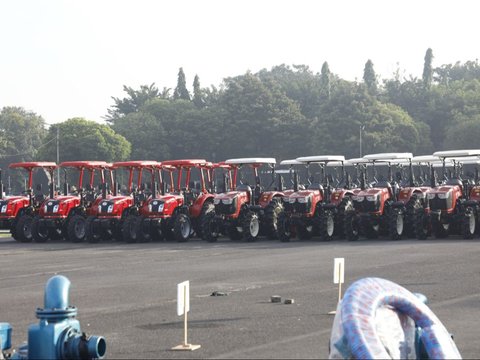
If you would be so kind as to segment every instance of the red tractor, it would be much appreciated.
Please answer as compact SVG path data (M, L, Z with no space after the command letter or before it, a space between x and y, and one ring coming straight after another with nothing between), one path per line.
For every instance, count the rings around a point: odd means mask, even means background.
M460 234L466 239L472 238L475 234L479 207L480 195L480 188L476 186L472 186L467 179L463 180L461 171L463 162L469 160L477 161L480 157L480 150L452 150L435 152L433 155L441 158L444 163L448 159L452 160L454 164L454 168L453 173L449 180L442 184L433 188L427 192L427 196L429 203L429 221L433 234L438 238L444 238L451 234ZM445 164L442 173L442 178L445 174Z
M34 170L40 168L45 169L51 176L57 165L53 162L22 162L20 163L13 163L8 166L14 169L22 169L28 171L28 184L26 187L25 194L13 196L3 196L3 184L1 181L1 171L0 174L0 225L2 229L10 229L13 238L20 242L29 242L33 239L31 229L33 218L36 214L39 207L45 198L41 190L40 183L34 193L32 187Z
M96 243L102 240L113 239L131 242L137 241L136 221L138 210L147 201L150 196L149 191L155 191L155 187L149 190L146 187L143 182L143 177L144 171L150 174L153 184L155 177L155 171L159 168L160 162L137 160L135 161L116 162L110 166L115 173L113 189L112 193L104 190L101 196L96 199L92 206L92 213L86 218L85 234L86 240L92 243ZM117 181L117 171L123 170L128 171L128 183L123 193L119 193L119 187ZM135 173L137 176L137 186L133 184Z
M350 190L350 186L345 183L344 188L335 189L333 185L333 175L325 173L327 164L334 162L342 167L342 176L347 179L343 164L345 160L344 156L331 155L300 157L295 160L307 166L307 179L310 182L306 189L300 189L298 183L298 174L294 173L294 185L293 192L283 197L284 211L280 217L279 236L282 241L289 241L293 233L296 233L300 239L308 239L317 232L323 240L331 240L335 234L341 236L343 225L343 220L339 221L343 216L345 209L351 201L350 198L353 194ZM314 177L310 176L309 167L312 164L319 164L321 171L321 182L312 182Z
M183 242L187 241L194 232L201 238L200 224L203 218L214 209L213 200L214 196L207 187L211 185L211 177L214 165L203 159L184 159L182 160L171 160L162 162L161 167L170 173L170 189L168 193L164 190L158 197L156 193L139 207L136 220L135 227L138 239L149 239L153 236L157 239L167 238ZM176 184L173 183L173 175L176 175Z
M430 155L418 156L400 163L407 169L407 175L405 179L400 181L400 188L397 200L392 205L392 211L390 212L389 229L389 235L392 240L398 240L405 236L410 238L417 237L422 239L426 238L429 232L429 228L424 218L428 217L429 207L427 193L431 188L436 186L436 180L434 176L429 179L425 176L420 175L417 180L415 173L415 168L421 169L422 165L430 169L432 163L440 162L440 158Z
M205 217L202 223L202 230L203 238L210 242L215 242L221 234L227 235L233 240L255 241L262 231L271 238L277 237L277 219L283 208L281 199L284 194L278 188L267 191L263 188L259 169L266 165L272 177L271 187L275 181L275 168L276 160L272 158L237 158L224 161L232 167L233 172L230 191L216 194L214 198L215 210ZM253 188L246 182L239 178L240 170L245 166L252 170L254 180ZM237 187L237 180L241 183Z
M364 159L368 160L373 170L373 183L368 188L366 181L366 167L362 170L360 191L352 197L354 209L345 214L345 229L347 240L357 240L361 233L369 239L375 239L381 234L388 234L390 222L390 214L392 210L392 206L397 200L399 187L397 183L393 178L392 173L391 164L403 160L408 160L414 156L410 153L383 153L379 154L364 155ZM381 164L388 166L388 175L386 180L377 180L377 176L375 166Z
M91 207L97 196L94 187L94 181L96 173L102 184L105 183L104 175L104 171L108 168L109 164L103 161L69 161L60 163L60 167L64 170L64 182L63 195L54 195L53 172L52 170L52 182L50 188L50 195L48 199L44 200L32 222L32 235L35 242L45 242L49 239L54 239L65 238L73 242L80 242L84 240L86 219L91 212ZM67 169L75 169L78 173L78 189L70 189L67 181ZM86 170L89 174L89 182L85 190L83 187L83 179Z

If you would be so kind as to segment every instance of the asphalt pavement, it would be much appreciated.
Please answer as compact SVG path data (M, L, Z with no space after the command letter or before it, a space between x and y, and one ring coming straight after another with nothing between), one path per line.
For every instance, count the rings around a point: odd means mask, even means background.
M194 239L186 243L171 242L132 244L110 242L98 244L75 244L59 242L21 244L10 238L0 238L0 321L10 322L13 327L12 344L17 346L27 339L28 324L36 323L35 309L43 306L43 292L46 281L55 274L66 275L71 281L70 304L77 307L82 330L89 334L105 336L107 343L107 357L135 359L156 358L328 358L328 344L333 318L328 312L335 309L338 298L337 286L333 284L333 260L336 256L345 258L345 289L357 279L373 276L387 279L428 297L430 307L453 335L461 354L466 358L477 358L480 351L479 331L480 309L480 239L464 240L457 238L424 241L412 240L391 241L387 240L348 242L293 241L289 243L267 240L251 243L233 242L224 238L213 244ZM170 349L183 342L183 318L176 315L177 283L190 280L191 309L189 316L188 342L202 346L194 352L175 352ZM271 303L270 298L275 295L294 300L294 304Z

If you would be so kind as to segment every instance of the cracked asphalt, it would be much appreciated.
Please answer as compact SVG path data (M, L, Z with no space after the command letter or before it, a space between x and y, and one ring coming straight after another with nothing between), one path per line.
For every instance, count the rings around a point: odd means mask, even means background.
M351 243L345 241L319 242L314 240L283 243L264 239L254 243L233 242L224 238L213 244L194 239L187 243L170 242L131 244L110 242L97 244L75 244L60 242L21 244L10 238L0 238L0 321L10 322L13 327L12 344L16 347L26 340L28 324L36 323L35 309L43 306L43 291L46 281L55 274L66 275L71 281L70 304L77 307L82 330L90 334L105 336L107 343L107 358L218 358L328 358L328 344L333 318L328 312L335 309L339 292L333 282L333 258L345 257L345 289L355 280L369 276L385 278L428 297L430 307L454 336L461 354L466 358L476 358L480 352L478 337L480 314L480 239L464 240L454 237L442 240L362 241ZM201 345L201 349L191 352L174 352L169 349L183 342L183 318L176 315L176 284L190 279L191 308L189 319L188 343ZM295 300L294 304L270 303L272 295ZM226 296L210 296L214 292L220 292Z

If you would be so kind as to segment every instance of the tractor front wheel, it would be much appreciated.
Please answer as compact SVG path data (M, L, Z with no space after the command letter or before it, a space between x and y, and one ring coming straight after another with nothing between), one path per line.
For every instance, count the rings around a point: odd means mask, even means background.
M94 223L95 217L93 216L88 216L85 222L85 238L88 242L92 243L96 243L100 242L101 238L101 234L99 230L95 228Z
M219 236L220 236L220 229L219 225L215 219L215 212L211 212L207 214L201 219L201 225L202 239L208 242L215 242L217 241Z
M138 241L139 239L139 227L140 219L138 216L134 215L129 215L125 220L122 226L122 237L125 242L130 243L134 243Z
M80 215L73 215L68 222L67 227L67 236L69 240L76 243L81 242L84 240L86 231L85 228L86 224L86 221L84 217Z
M18 219L15 224L15 239L20 242L31 242L32 240L32 226L33 220L32 216L28 215L23 215L18 218Z
M274 198L268 205L265 209L265 213L264 218L265 218L264 223L266 234L269 239L276 239L279 237L278 230L278 224L279 216L283 211L283 204L279 198Z
M405 224L405 213L403 209L400 208L396 208L391 211L388 219L389 223L389 234L391 239L394 240L399 240L401 239L403 234L404 234Z
M462 217L461 222L461 227L462 235L464 239L471 239L474 237L476 228L476 218L474 210L470 207L468 207L465 211Z
M175 217L173 225L173 234L175 238L178 242L184 242L188 241L192 231L192 227L190 219L187 215L180 213Z
M49 230L39 216L35 216L33 219L31 228L33 240L38 243L45 243L49 238Z
M359 238L359 223L358 218L355 212L353 211L346 211L344 219L344 223L345 235L348 241L357 241Z
M260 230L260 221L257 213L252 211L248 211L243 218L242 226L242 230L243 239L248 242L253 242L258 238Z
M324 210L319 216L319 225L320 237L322 241L330 241L333 239L335 230L335 218L333 212L330 210Z
M285 242L289 242L292 236L291 225L292 227L291 222L289 218L286 214L282 212L279 216L277 226L277 231L280 241Z

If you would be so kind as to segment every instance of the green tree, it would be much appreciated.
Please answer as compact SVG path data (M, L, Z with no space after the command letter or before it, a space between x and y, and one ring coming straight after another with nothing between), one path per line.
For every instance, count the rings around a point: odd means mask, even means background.
M164 88L161 94L153 82L151 85L141 85L140 90L136 90L130 87L123 85L123 90L127 93L127 97L120 99L121 98L112 97L114 104L111 108L107 110L108 115L106 116L106 120L112 123L116 120L131 113L138 112L143 105L156 98L161 97L168 96L169 89Z
M48 133L47 138L55 138L57 133L57 127L59 132L59 140L60 162L66 161L83 160L103 160L109 162L124 160L128 159L131 151L131 144L122 136L115 133L113 129L106 125L100 124L94 121L89 121L82 118L73 118L63 122L50 126ZM56 161L56 142L50 142L41 149L37 155L38 159L49 161Z
M31 161L36 155L37 151L41 148L44 141L46 133L45 128L45 122L43 118L32 112L27 111L20 107L4 107L0 113L0 148L2 151L0 156L2 169L12 162Z
M178 74L177 85L174 91L173 98L176 100L180 99L185 100L190 100L190 95L186 87L186 79L185 74L182 67L181 69L180 67Z
M204 94L200 86L200 81L198 75L195 75L194 81L193 84L193 102L196 106L200 108L205 106Z
M378 82L377 77L375 71L374 72L373 62L369 59L366 63L364 69L363 79L368 92L370 95L374 96L377 94L378 90Z
M433 76L433 69L432 65L433 57L433 53L431 48L428 48L425 55L424 60L423 76L422 76L424 88L428 90L431 88Z
M322 66L321 71L320 84L322 91L323 96L324 96L328 99L330 99L331 91L330 78L331 76L329 67L327 62L325 61Z

